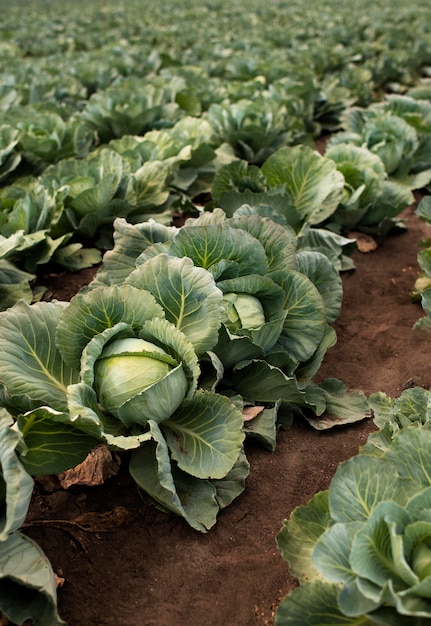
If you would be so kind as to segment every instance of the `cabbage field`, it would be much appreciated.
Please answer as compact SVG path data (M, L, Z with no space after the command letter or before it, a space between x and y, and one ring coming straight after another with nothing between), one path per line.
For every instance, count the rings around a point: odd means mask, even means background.
M421 625L431 622L431 378L429 370L431 311L431 9L425 3L376 0L310 2L213 0L204 4L194 1L33 0L11 3L0 4L0 626L168 626L182 624L214 626Z

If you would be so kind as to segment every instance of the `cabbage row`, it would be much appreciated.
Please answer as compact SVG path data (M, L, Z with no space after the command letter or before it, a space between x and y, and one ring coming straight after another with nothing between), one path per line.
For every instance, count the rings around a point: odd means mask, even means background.
M365 6L334 11L329 2L326 12L306 11L294 3L249 8L252 30L240 12L220 2L204 7L175 7L175 19L168 19L162 3L143 19L134 3L119 8L79 6L62 19L50 3L41 2L42 14L27 10L25 19L11 7L4 14L0 55L0 290L3 310L21 298L29 302L43 298L43 288L33 289L35 278L47 265L74 270L98 264L104 251L111 248L113 218L121 216L136 223L152 217L167 225L174 211L189 215L218 205L230 215L241 203L268 205L272 212L288 211L293 189L305 184L302 179L267 176L268 160L281 149L299 145L312 146L321 133L338 131L327 153L345 179L344 195L316 216L324 227L342 233L353 226L384 234L402 209L412 202L411 190L430 184L430 90L431 42L426 28L427 8L401 8L395 17L393 7ZM300 170L309 166L294 154L278 167ZM326 184L312 171L312 188L301 199L320 201L313 188ZM297 216L288 215L297 228ZM201 24L206 24L204 39Z

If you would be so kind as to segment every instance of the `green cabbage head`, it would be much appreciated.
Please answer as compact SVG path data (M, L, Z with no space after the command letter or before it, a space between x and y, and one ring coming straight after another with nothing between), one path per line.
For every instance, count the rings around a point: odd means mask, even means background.
M159 423L167 419L175 412L185 399L193 396L196 390L199 373L198 358L193 346L184 333L167 320L163 309L149 292L129 285L99 287L87 293L76 295L64 311L59 322L56 333L58 345L65 361L80 369L80 381L78 385L69 387L69 394L73 395L75 401L68 403L69 409L82 415L83 410L79 405L99 414L99 419L103 419L103 415L111 414L128 428L135 425L146 426L149 420Z
M266 323L264 310L262 305L258 298L252 295L244 293L225 293L223 299L223 304L225 307L227 317L225 321L226 326L233 332L241 328L250 329L257 329Z
M99 401L103 407L113 414L118 415L118 409L126 403L162 381L169 379L169 395L172 412L180 405L186 394L188 386L187 378L181 365L163 349L155 344L143 339L134 337L114 340L105 347L95 364L95 381L94 385Z

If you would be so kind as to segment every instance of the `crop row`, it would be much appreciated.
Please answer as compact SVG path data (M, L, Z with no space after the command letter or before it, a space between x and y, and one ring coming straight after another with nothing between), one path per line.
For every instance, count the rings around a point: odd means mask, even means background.
M194 529L205 532L214 526L218 514L243 491L249 470L243 440L251 436L273 451L278 429L300 416L319 429L363 419L377 406L336 379L314 382L325 353L337 341L333 326L342 305L341 271L353 267L350 255L356 244L348 235L352 227L381 237L402 224L397 218L413 201L413 190L431 190L431 39L425 25L426 9L401 9L396 17L382 6L365 15L340 3L305 15L299 4L252 6L248 15L219 1L180 9L168 20L164 3L144 19L133 4L127 11L102 5L59 16L54 5L41 3L45 12L17 21L15 9L6 10L0 49L0 319L0 425L1 501L0 537L1 611L19 625L28 617L46 626L59 625L52 571L40 548L19 530L27 514L35 476L56 473L77 465L99 444L130 455L130 472L142 493L163 508L182 516ZM32 288L39 269L47 264L75 270L98 264L94 279L69 302L44 302L43 290ZM392 601L392 596L374 590L373 602L357 605L364 614ZM426 196L419 208L419 216L431 222L431 207ZM428 250L419 259L425 275L431 276ZM429 290L421 290L425 313L430 314ZM326 135L325 154L315 151L315 142ZM333 510L326 502L324 518L331 527ZM182 228L171 225L174 213L183 216ZM316 623L301 616L294 624ZM430 326L427 314L420 324Z

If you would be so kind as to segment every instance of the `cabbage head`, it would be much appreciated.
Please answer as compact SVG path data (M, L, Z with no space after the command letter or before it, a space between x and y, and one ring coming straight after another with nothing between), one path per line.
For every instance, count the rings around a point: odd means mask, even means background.
M155 344L140 338L115 339L104 348L100 356L95 362L94 381L94 387L101 405L111 413L118 416L124 414L118 409L135 398L141 398L150 389L161 392L160 386L163 380L169 386L163 385L163 389L169 397L168 412L173 412L182 402L187 392L188 386L187 378L181 365L164 350Z
M240 328L257 329L265 323L265 315L263 307L259 299L252 295L245 294L228 293L224 295L223 302L226 312L226 317L225 324L230 330L234 331Z
M163 308L148 291L128 285L108 287L101 287L74 297L61 316L56 333L58 346L63 358L69 365L79 367L80 371L79 383L69 389L79 407L80 403L88 408L89 398L93 397L99 418L103 421L103 415L115 416L126 428L135 425L145 426L150 419L159 423L170 417L186 398L191 398L196 390L199 373L198 358L193 346L184 333L167 320Z

